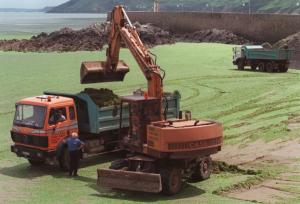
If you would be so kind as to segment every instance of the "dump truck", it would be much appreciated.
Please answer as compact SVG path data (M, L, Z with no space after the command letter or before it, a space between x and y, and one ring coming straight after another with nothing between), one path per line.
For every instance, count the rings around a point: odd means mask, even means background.
M237 66L238 70L244 70L245 66L249 66L253 72L254 71L258 70L262 72L270 72L268 73L277 72L287 72L289 67L291 57L295 50L288 49L288 47L280 48L279 49L265 48L260 45L244 45L237 47L233 48L233 64Z
M76 94L72 94L49 92L45 92L44 95L31 97L20 100L16 104L16 108L15 115L11 132L11 138L14 143L11 147L11 151L15 153L17 156L26 158L33 165L41 165L45 163L55 164L59 163L60 167L64 170L69 170L69 156L66 144L62 141L73 132L78 132L81 140L85 142L84 152L82 156L85 158L100 155L106 153L120 150L119 142L123 134L127 134L129 127L129 109L128 105L123 106L121 112L119 104L99 107L92 98L85 90ZM180 93L176 92L174 93L164 93L164 99L162 103L164 110L165 117L170 119L179 117ZM60 111L66 118L63 122L58 122L54 116Z
M189 178L197 180L204 180L209 178L212 171L212 160L210 156L220 151L223 140L223 128L221 123L211 120L206 120L194 119L191 112L185 111L184 117L180 117L176 119L167 119L164 115L164 109L162 106L164 81L166 74L165 70L157 64L157 56L144 46L135 27L131 23L129 18L122 6L116 6L111 13L110 31L108 39L108 47L106 51L106 61L101 61L83 62L81 68L81 83L85 84L106 82L113 81L122 81L127 73L129 72L129 68L124 61L119 60L120 49L123 43L129 50L136 61L147 82L147 89L135 94L121 97L121 110L125 107L129 106L129 128L127 134L123 135L120 142L123 149L128 152L128 156L112 162L109 169L98 169L98 184L103 187L136 191L157 193L162 192L168 195L173 195L180 192L183 178ZM172 71L176 71L179 68L173 67ZM170 60L180 60L171 58ZM121 124L123 120L121 117Z

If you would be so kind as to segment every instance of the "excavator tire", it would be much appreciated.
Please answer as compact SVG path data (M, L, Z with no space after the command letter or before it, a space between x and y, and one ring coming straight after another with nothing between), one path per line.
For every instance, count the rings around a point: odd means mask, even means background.
M59 164L60 168L64 171L68 171L70 167L69 164L70 159L69 157L69 153L67 149L67 147L64 147L61 154L59 158Z
M127 166L128 168L129 163L128 165L128 160L122 159L118 159L120 160L116 160L112 162L109 168L110 169L118 170L123 168Z
M202 181L208 179L210 177L212 170L212 160L210 156L208 156L206 157L198 163L196 168L194 172L191 177L192 180L197 181Z
M160 172L162 183L162 193L169 196L177 194L181 190L182 186L182 173L181 169L177 168L165 168L160 171Z

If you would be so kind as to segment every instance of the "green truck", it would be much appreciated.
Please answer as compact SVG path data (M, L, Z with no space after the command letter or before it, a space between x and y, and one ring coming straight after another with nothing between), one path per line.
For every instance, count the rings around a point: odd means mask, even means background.
M265 48L260 45L245 45L233 48L233 64L237 66L238 70L244 70L245 66L250 66L252 71L256 71L257 69L262 72L270 72L268 73L277 72L287 72L289 67L290 60L294 51L286 47L277 49L273 49Z

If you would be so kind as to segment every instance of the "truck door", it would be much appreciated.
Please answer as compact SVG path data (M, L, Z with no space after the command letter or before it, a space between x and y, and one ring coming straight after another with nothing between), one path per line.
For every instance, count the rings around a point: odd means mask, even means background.
M68 117L70 121L69 132L71 135L73 132L77 132L78 134L78 126L77 117L76 110L74 106L70 106L68 107L69 111L68 111L69 113L69 117Z
M49 148L52 149L56 149L58 143L59 144L67 135L68 137L69 131L70 121L68 116L66 107L61 107L57 108L51 108L49 112L48 124L49 128L48 132L49 136Z

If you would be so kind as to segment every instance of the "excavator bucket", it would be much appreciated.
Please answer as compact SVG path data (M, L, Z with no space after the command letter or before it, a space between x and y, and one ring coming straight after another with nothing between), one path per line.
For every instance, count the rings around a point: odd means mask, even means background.
M123 81L126 74L126 73L130 72L128 67L123 61L119 61L116 70L112 71L113 70L107 70L106 66L106 62L102 61L94 61L90 62L83 62L81 66L81 72L80 70L81 80L81 84L99 83L104 82Z
M97 170L98 174L98 182L97 180L98 185L105 187L119 189L144 192L157 193L158 193L162 191L162 185L161 178L160 174L144 173L119 170L103 169L99 169Z

